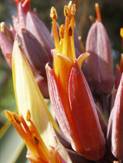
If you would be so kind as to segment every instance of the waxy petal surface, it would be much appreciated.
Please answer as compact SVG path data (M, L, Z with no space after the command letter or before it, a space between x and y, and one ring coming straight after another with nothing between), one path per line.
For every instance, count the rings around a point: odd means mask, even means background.
M96 110L96 107L90 91L87 83L83 74L80 70L76 62L74 66L73 66L71 71L69 80L68 93L70 105L72 117L77 129L78 137L79 137L80 145L81 145L79 151L85 158L93 160L97 160L103 157L105 150L105 142L103 133L101 128Z
M108 93L110 92L113 86L113 64L112 60L111 47L109 39L106 31L102 23L98 21L96 21L92 26L89 31L86 42L86 51L87 51L91 54L89 58L88 59L86 67L87 68L86 71L88 78L88 79L93 86L95 91L101 92Z
M78 148L78 143L79 145L78 139L77 132L73 119L71 115L71 112L68 98L66 90L62 88L61 82L59 80L54 73L54 71L49 69L50 70L49 72L51 73L47 73L48 80L48 84L51 102L53 106L55 113L55 115L61 129L65 135L68 141L73 146L77 148Z

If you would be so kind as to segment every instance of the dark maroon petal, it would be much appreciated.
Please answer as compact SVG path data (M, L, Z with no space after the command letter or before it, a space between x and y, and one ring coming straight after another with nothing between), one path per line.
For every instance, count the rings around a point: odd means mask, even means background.
M98 21L96 21L92 26L89 31L87 38L86 45L86 51L87 51L91 54L88 58L85 66L86 68L85 72L90 83L94 87L94 91L99 92L108 93L112 90L113 84L113 69L112 56L110 42L106 31L102 23Z
M37 84L38 82L39 89L40 87L41 92L45 98L49 98L48 86L47 85L47 80L40 75L39 74L35 77Z
M115 87L117 90L120 82L121 76L121 74L122 74L120 70L120 67L117 65L115 68Z
M72 161L72 163L95 163L92 161L90 161L84 158L83 157L83 156L69 149L67 149L67 153L68 152L70 157Z
M99 119L100 124L105 137L106 137L107 129L107 124L102 112L100 108L98 106L96 107L97 109L96 108Z
M28 60L29 58L29 61L31 64L38 72L39 73L43 76L45 76L46 72L45 74L45 66L48 61L49 63L49 60L47 52L41 45L38 41L30 32L25 29L22 29L21 32L22 44L24 48L25 52L25 55L26 53Z
M62 132L62 130L59 134L56 130L56 133L60 141L64 146L65 148L73 150L72 149L71 144L68 142L66 138ZM51 107L51 109L52 109L52 108Z

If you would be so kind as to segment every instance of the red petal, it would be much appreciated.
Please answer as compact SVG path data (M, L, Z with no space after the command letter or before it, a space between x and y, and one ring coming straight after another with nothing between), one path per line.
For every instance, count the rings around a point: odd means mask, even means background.
M71 113L73 117L73 120L76 126L78 134L79 140L81 144L79 151L82 155L88 159L97 160L103 157L104 153L105 143L104 136L102 132L98 117L96 110L96 107L92 96L87 83L83 74L80 70L76 62L75 64L71 70L69 81L68 92L71 110Z

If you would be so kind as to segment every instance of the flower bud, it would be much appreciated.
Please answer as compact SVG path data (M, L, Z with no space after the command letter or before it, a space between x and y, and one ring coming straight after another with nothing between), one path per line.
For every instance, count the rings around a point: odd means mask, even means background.
M86 42L86 51L90 53L91 54L87 61L85 65L85 73L87 77L89 83L92 89L93 90L98 93L110 93L112 89L113 85L113 65L112 58L111 47L110 42L106 31L101 21L101 16L100 18L98 11L97 14L97 18L96 22L92 25L89 31Z
M26 21L26 29L30 31L36 38L40 43L45 50L46 50L49 55L49 56L52 60L51 53L51 49L53 48L53 44L50 33L49 32L46 26L45 25L39 18L36 14L37 13L32 12L28 12L27 14Z

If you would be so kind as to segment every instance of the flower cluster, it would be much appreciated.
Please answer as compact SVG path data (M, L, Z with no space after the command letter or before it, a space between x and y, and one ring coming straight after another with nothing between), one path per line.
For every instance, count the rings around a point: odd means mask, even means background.
M96 19L90 28L87 36L85 48L85 53L81 53L75 30L75 25L76 3L71 1L64 8L65 23L59 26L57 22L58 16L55 7L51 8L50 16L52 20L52 27L53 41L48 30L44 24L39 18L36 12L31 9L30 0L16 0L17 8L17 16L13 18L13 25L9 27L3 22L0 25L0 46L7 62L12 69L13 82L17 106L19 114L17 114L7 111L6 115L8 119L13 125L23 139L28 149L27 158L33 163L89 163L93 162L106 163L112 163L117 160L122 162L123 158L123 101L123 58L122 56L119 64L113 67L112 51L109 38L105 28L102 22L100 11L99 4L95 3ZM50 98L51 107L49 110L44 97ZM123 32L121 28L121 37L123 37Z

